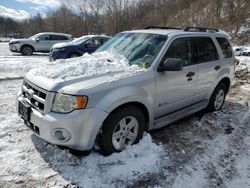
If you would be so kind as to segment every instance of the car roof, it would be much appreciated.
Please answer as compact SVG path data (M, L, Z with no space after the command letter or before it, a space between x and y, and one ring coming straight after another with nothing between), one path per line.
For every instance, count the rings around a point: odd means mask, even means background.
M62 35L71 37L72 35L64 33L50 32L40 32L42 33L37 33L37 35L47 34L56 35Z
M100 37L111 38L111 37L104 35L83 35L86 36L88 36L92 38L93 37ZM82 36L82 37L83 37L83 36Z
M187 27L182 29L178 28L174 28L154 27L150 27L147 29L143 29L127 31L124 32L133 33L147 33L152 34L167 35L171 34L172 35L189 35L194 36L201 35L199 36L206 35L210 36L212 35L218 37L224 37L229 38L229 35L224 31L217 29L211 28L195 27ZM198 30L196 29L198 28Z

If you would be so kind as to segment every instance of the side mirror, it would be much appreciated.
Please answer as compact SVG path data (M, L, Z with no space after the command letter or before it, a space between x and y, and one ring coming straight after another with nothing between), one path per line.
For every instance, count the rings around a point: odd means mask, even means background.
M40 38L37 38L35 39L37 43L38 42L40 41Z
M173 58L169 58L165 60L163 64L160 65L157 69L158 72L171 71L182 71L183 69L184 64L184 60Z

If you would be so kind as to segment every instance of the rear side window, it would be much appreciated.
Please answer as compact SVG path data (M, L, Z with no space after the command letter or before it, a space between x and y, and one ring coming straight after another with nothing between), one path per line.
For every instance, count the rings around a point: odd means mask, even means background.
M232 50L231 46L227 39L222 37L218 37L216 38L220 46L224 56L224 58L231 58L233 53ZM239 49L238 50L239 52Z
M209 62L210 61L218 60L218 55L217 50L212 39L209 37L195 37L193 39L196 45L196 49L194 55L194 59L195 63Z
M67 40L69 39L65 36L61 35L50 35L50 40Z

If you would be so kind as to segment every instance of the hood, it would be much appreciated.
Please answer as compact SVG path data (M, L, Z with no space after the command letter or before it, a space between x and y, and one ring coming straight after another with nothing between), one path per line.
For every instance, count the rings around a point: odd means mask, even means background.
M146 70L141 68L136 65L130 66L125 58L118 55L114 55L107 52L101 52L90 55L91 54L85 54L79 58L75 58L63 60L58 60L54 63L47 63L47 65L40 68L36 68L31 70L27 73L26 78L27 79L36 85L49 91L53 91L72 94L77 94L81 90L92 88L98 85L106 83L111 83L125 77L128 77L140 73Z
M77 45L71 42L65 42L63 43L57 43L52 46L52 48L62 48L70 46L75 46Z
M30 39L24 38L22 39L14 39L10 40L10 42L9 43L22 42L30 41Z

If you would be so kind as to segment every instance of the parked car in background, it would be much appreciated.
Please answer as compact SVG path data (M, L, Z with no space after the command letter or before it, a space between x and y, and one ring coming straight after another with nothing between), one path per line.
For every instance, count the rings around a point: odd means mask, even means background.
M242 56L250 56L250 49L248 49L246 50L242 53Z
M47 53L49 52L51 47L55 44L63 41L64 42L68 42L73 40L72 36L68 34L61 33L45 32L43 33L39 33L27 39L14 39L9 42L9 47L10 51L15 52L21 53L23 55L32 55L34 51L35 52L43 52Z
M234 55L237 56L241 56L243 53L245 49L246 51L246 48L244 47L234 47Z
M53 45L53 46L50 51L50 60L52 61L58 59L74 58L75 57L81 56L85 53L92 53L109 39L110 39L110 37L103 35L86 35L67 43L60 43Z

